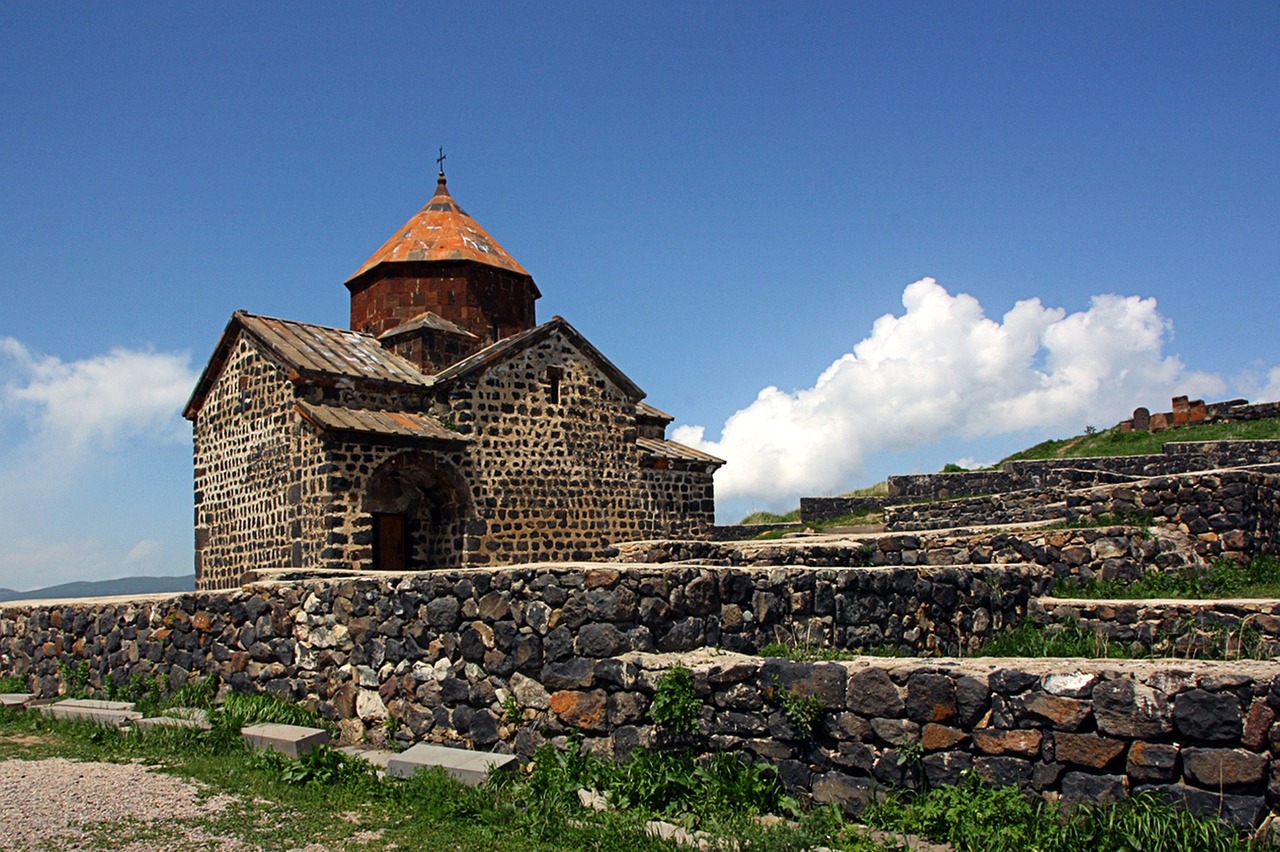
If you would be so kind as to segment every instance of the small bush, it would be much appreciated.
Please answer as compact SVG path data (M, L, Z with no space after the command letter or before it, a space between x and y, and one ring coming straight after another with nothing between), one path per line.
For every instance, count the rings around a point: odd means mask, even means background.
M675 665L658 678L654 697L649 709L649 715L656 725L676 734L691 735L697 731L703 704L695 693L692 672L684 666Z

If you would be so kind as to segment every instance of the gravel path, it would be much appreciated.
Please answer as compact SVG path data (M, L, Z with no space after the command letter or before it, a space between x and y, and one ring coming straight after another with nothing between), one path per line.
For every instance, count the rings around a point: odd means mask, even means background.
M202 797L197 785L135 763L123 764L77 762L59 758L36 760L0 760L0 848L29 849L56 838L59 849L82 849L77 840L85 837L79 827L83 824L126 819L147 822L193 819L219 813L236 799L229 796ZM245 849L237 840L206 837L201 840L212 841L211 849Z

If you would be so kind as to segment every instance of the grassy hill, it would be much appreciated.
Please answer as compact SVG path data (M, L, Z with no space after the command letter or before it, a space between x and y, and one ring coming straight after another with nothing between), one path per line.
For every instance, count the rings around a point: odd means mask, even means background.
M1280 439L1280 419L1266 419L1248 422L1186 426L1157 433L1135 432L1122 432L1116 427L1102 431L1080 435L1071 438L1046 441L1011 455L1001 461L1037 459L1097 457L1152 454L1161 452L1165 443L1220 440L1249 440Z

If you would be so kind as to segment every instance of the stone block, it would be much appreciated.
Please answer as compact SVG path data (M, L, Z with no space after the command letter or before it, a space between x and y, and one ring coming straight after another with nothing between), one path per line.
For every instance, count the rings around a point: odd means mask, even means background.
M144 715L133 710L134 704L129 702L121 702L75 699L70 699L39 707L40 711L57 719L90 721L108 725L123 725L142 719Z
M245 726L241 731L242 738L252 747L271 749L294 759L308 753L317 745L329 742L329 733L321 729L302 726L270 723Z
M0 693L0 707L23 707L27 706L28 702L34 699L36 695L29 693Z
M847 703L849 710L867 717L901 717L906 707L895 686L884 669L868 668L850 675L847 684Z
M1111 775L1093 775L1082 772L1067 772L1063 777L1061 783L1062 801L1072 804L1113 804L1124 800L1128 794L1125 776Z
M1266 772L1267 760L1265 756L1241 749L1191 748L1182 749L1183 772L1188 780L1198 785L1214 789L1260 783Z
M1126 771L1133 781L1145 782L1168 781L1176 780L1178 776L1177 766L1179 746L1171 744L1151 743L1139 741L1131 744L1127 760Z
M407 778L419 771L440 766L449 777L471 786L479 785L494 771L512 772L518 764L518 758L514 755L488 753L424 743L419 743L391 758L386 765L386 773L392 777Z
M974 744L979 751L985 754L998 756L1007 754L1034 758L1039 754L1043 737L1042 732L1035 730L1016 730L981 729L973 731Z
M1169 733L1173 726L1171 707L1164 693L1126 677L1097 685L1093 692L1094 711L1099 729L1104 733L1131 738L1153 738Z
M1097 736L1092 734L1074 734L1061 732L1053 734L1055 759L1060 762L1097 769L1102 769L1117 759L1125 751L1125 742Z
M1266 799L1262 796L1223 794L1200 789L1182 784L1171 784L1136 787L1132 792L1149 791L1170 804L1182 807L1198 816L1211 819L1220 819L1238 828L1249 829L1256 827L1267 813Z
M1236 740L1242 735L1242 723L1239 703L1234 695L1227 693L1212 693L1199 689L1194 689L1177 696L1174 703L1174 724L1179 733L1191 739L1209 742L1224 742Z
M946 675L927 673L916 673L909 678L907 686L907 698L905 707L908 718L919 723L942 722L952 719L957 711L955 683Z

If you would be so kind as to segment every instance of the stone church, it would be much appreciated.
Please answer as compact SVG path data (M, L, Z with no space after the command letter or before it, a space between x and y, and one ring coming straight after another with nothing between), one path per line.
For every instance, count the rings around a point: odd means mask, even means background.
M442 171L433 198L345 281L350 294L350 330L238 312L232 315L183 413L194 426L195 563L197 589L237 587L246 573L264 568L408 570L600 558L617 542L647 538L700 536L714 523L713 473L724 461L665 438L672 417L642 401L645 393L562 317L537 325L534 304L541 294L532 276L450 197Z

